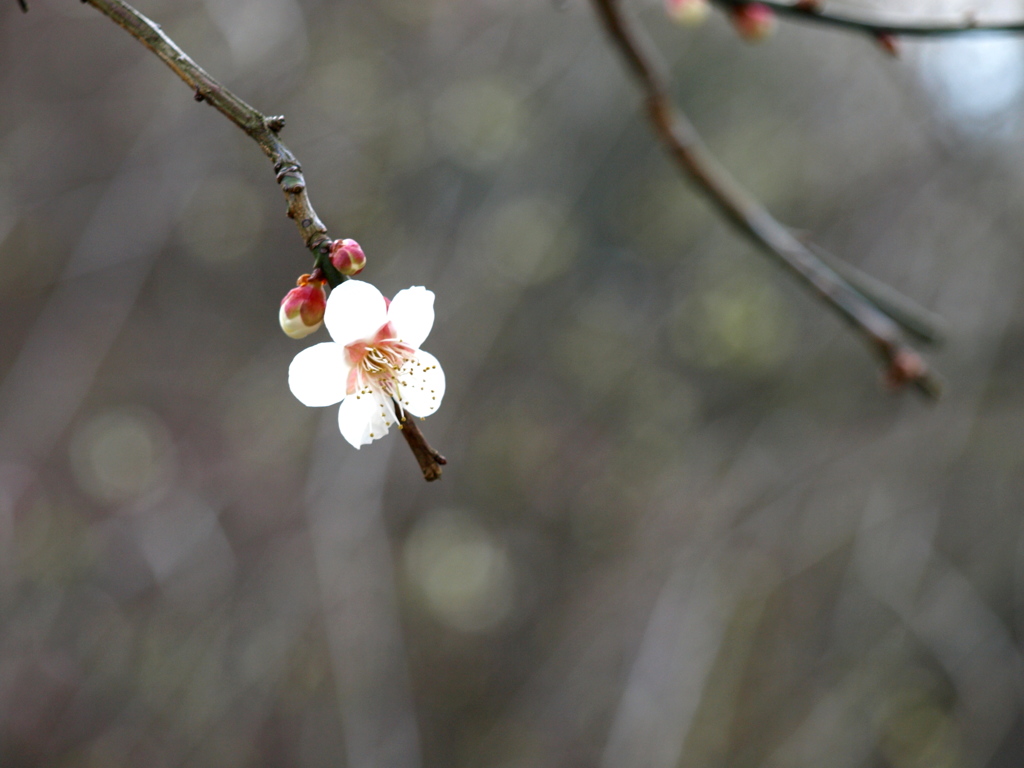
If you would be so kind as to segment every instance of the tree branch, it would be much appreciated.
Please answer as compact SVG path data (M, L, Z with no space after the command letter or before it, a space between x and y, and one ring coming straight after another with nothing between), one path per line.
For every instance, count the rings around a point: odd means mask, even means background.
M900 326L902 330L920 343L940 345L945 341L947 334L946 324L941 317L917 304L914 300L902 294L883 282L863 272L854 266L837 258L818 245L809 242L805 243L823 262L837 273L858 292L864 296Z
M886 365L886 379L896 387L911 383L925 396L936 397L941 389L939 381L918 353L904 343L897 323L872 301L854 288L781 224L749 193L739 185L706 148L695 129L673 103L662 76L655 68L651 44L640 36L623 15L618 0L592 0L600 19L645 93L648 118L656 134L678 167L698 185L735 227L750 238L768 254L789 270L863 336Z
M131 6L119 0L82 0L108 17L148 48L193 90L195 100L209 103L254 140L273 164L277 182L287 200L287 215L295 221L305 245L315 255L315 266L333 289L345 278L334 268L329 257L331 239L309 200L302 168L296 157L278 137L285 124L284 116L265 116L214 79L194 61L152 21ZM426 480L431 481L440 477L444 457L428 445L417 426L408 424L402 431L420 466ZM19 0L25 10L24 0Z
M982 31L1016 33L1024 32L1024 22L995 23L978 21L973 13L966 13L961 21L900 23L855 17L824 10L820 2L807 2L785 3L772 0L755 0L783 15L788 15L807 21L860 32L876 36L881 34L898 36L935 37L957 35ZM743 0L712 0L720 5L727 8L745 4Z
M308 198L305 181L300 164L294 155L279 139L277 134L284 126L284 116L267 117L225 88L197 64L164 33L158 25L121 0L83 0L112 20L148 48L193 89L196 101L205 101L215 108L252 138L273 163L277 181L288 203L287 215L296 222L306 247L317 255L330 247L326 227L319 219Z

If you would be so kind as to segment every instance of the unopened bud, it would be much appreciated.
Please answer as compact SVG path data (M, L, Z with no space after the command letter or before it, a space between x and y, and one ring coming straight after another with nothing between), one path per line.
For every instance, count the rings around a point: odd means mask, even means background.
M302 275L297 282L297 287L289 291L281 302L279 313L279 321L282 329L290 338L301 339L317 330L322 325L326 304L326 295L322 281L312 280L309 275Z
M342 240L337 240L332 243L330 257L332 263L337 270L344 275L351 276L359 274L366 265L366 257L360 245L353 239L346 238Z
M710 6L708 0L664 0L666 12L671 19L682 26L696 26L704 22L710 13Z
M760 3L752 2L732 6L730 10L730 19L739 36L750 42L760 41L772 35L776 29L777 23L775 12L767 6Z
M898 58L900 53L899 41L893 34L881 32L875 35L875 39L877 43L882 49L886 53L894 58Z
M907 349L899 349L891 356L888 367L884 374L884 383L893 390L898 390L909 384L924 380L928 373L928 367L924 360L917 352Z

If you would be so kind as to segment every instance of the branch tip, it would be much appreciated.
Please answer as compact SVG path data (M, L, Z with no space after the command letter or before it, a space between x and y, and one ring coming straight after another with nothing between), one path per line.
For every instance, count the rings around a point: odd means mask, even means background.
M442 472L442 466L447 464L446 458L429 445L419 428L414 419L410 418L401 423L400 431L413 453L419 465L424 478L428 483L440 479Z
M899 391L910 385L914 386L919 392L930 399L935 400L941 396L943 390L941 379L930 370L921 355L911 349L902 347L886 351L887 367L883 374L883 379L886 386L893 391Z

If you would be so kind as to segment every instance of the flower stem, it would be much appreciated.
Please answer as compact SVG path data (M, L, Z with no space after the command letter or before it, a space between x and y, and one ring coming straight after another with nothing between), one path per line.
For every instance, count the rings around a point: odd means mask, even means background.
M417 460L419 464L425 480L429 482L439 479L442 473L442 466L447 464L446 458L429 445L413 418L409 417L405 421L400 423L400 430L402 434Z

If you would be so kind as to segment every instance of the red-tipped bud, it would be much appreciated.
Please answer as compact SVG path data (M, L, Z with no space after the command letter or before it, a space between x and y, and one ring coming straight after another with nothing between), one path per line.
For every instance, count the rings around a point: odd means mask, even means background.
M332 263L337 270L344 275L351 276L359 274L364 268L366 264L366 257L361 247L355 240L347 238L342 240L336 240L332 243L330 257Z
M710 6L708 0L664 0L666 12L671 19L682 26L696 26L704 22L710 13Z
M882 32L875 35L875 39L877 43L886 53L894 58L898 58L900 54L899 42L895 35Z
M760 3L752 2L732 6L730 10L730 19L739 36L750 42L760 41L772 35L776 29L777 21L774 10Z
M326 295L322 281L311 279L309 275L302 275L297 282L297 287L289 291L281 302L279 313L279 320L282 330L291 338L300 339L314 332L321 326L326 306Z
M884 373L884 383L893 390L899 390L909 384L924 380L928 373L927 365L921 356L913 350L905 349L899 349L891 357L888 368Z

